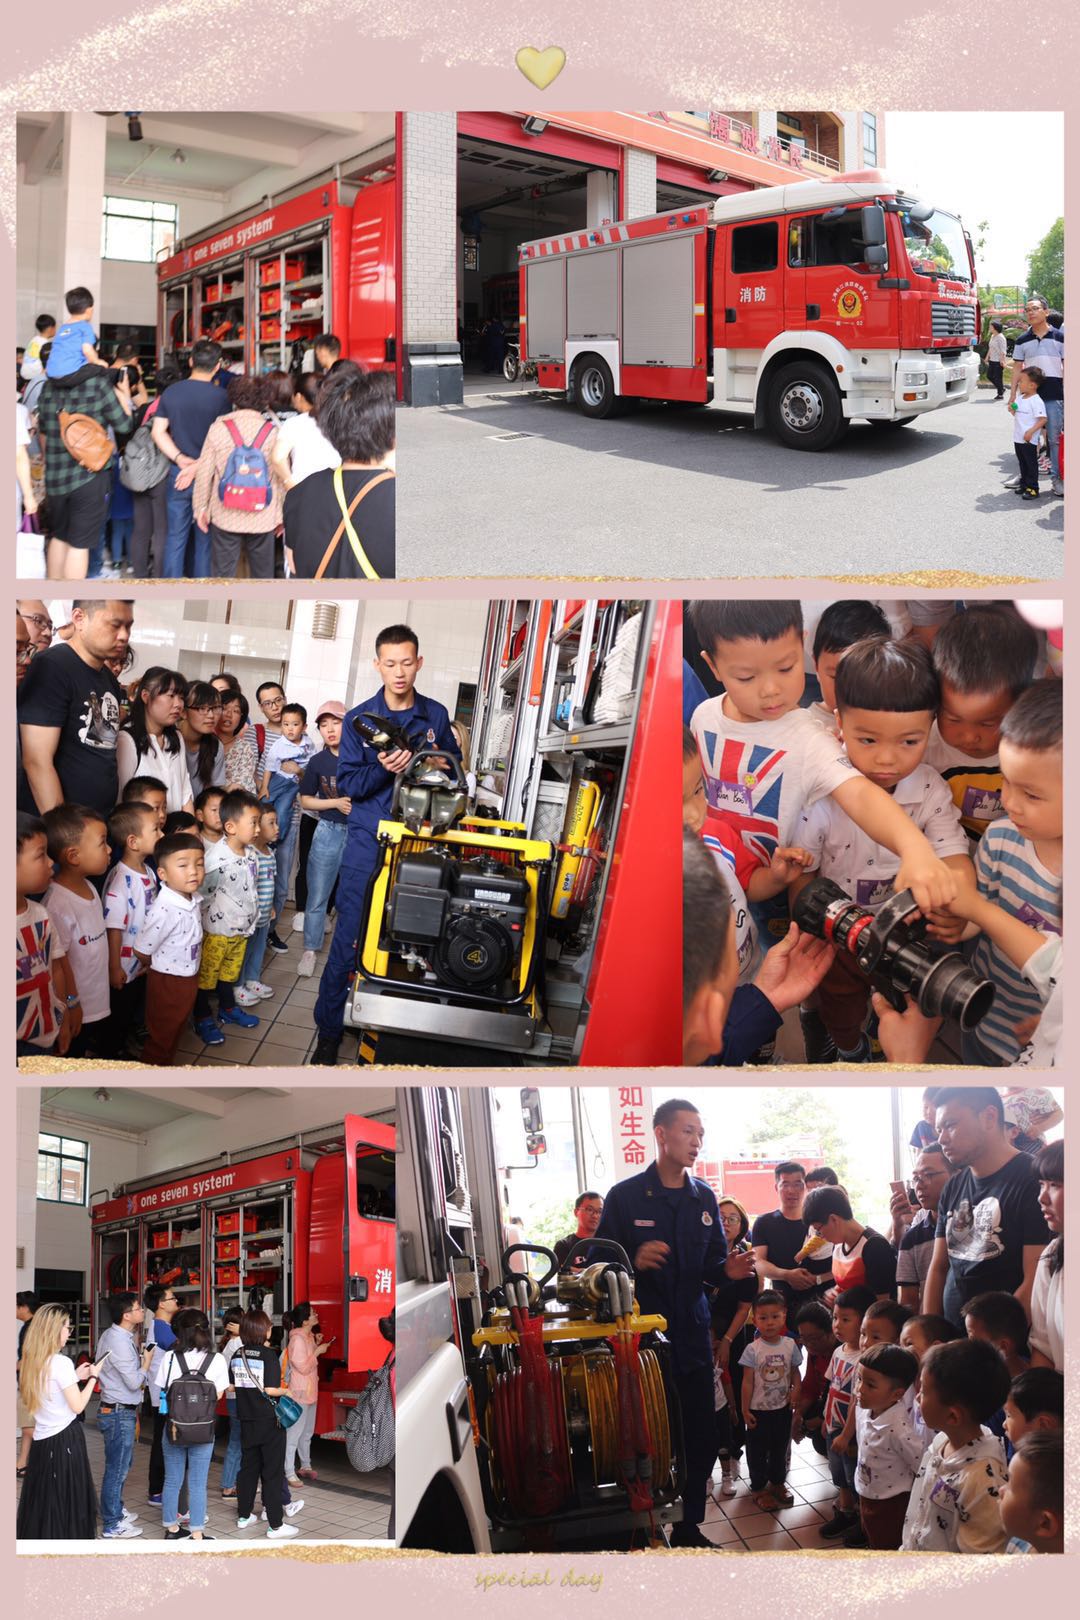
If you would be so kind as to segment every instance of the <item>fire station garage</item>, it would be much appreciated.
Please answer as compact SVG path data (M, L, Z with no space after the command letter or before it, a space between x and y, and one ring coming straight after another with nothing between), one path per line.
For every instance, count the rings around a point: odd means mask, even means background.
M395 1273L395 1097L392 1089L176 1088L60 1086L17 1091L17 1287L35 1310L59 1304L71 1323L64 1353L73 1363L98 1360L103 1334L112 1350L81 1425L92 1478L104 1514L119 1512L105 1466L118 1466L106 1449L104 1416L119 1411L134 1428L133 1456L119 1487L128 1532L119 1538L137 1549L164 1548L162 1434L170 1416L159 1409L173 1325L182 1346L193 1325L189 1312L204 1313L212 1342L234 1373L235 1322L258 1311L270 1322L269 1344L304 1415L286 1434L286 1503L272 1516L304 1542L380 1541L392 1536L392 1427L379 1456L356 1433L371 1410L382 1408L383 1367L392 1351ZM264 1540L269 1523L258 1499L245 1525L238 1526L237 1478L242 1462L240 1425L231 1393L217 1403L216 1440L206 1481L207 1533L223 1549ZM117 1322L135 1338L132 1348L117 1333ZM188 1523L184 1494L179 1503L181 1529Z
M17 336L24 349L40 343L44 314L64 323L66 290L84 286L95 297L92 318L101 357L113 360L118 345L128 340L150 386L155 366L169 353L183 364L198 337L213 337L224 349L226 367L248 372L311 369L315 337L330 332L341 339L343 355L374 367L395 364L395 126L393 113L187 112L20 112L17 121ZM23 379L31 381L38 349L23 359Z

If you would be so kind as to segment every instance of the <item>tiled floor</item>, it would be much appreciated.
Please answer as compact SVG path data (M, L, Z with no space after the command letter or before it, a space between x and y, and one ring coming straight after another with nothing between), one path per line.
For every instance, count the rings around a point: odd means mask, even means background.
M820 1528L832 1515L836 1491L829 1477L827 1462L805 1440L792 1449L787 1485L795 1499L794 1507L763 1514L755 1504L750 1493L745 1455L742 1462L737 1496L730 1498L720 1498L719 1505L709 1496L701 1529L706 1537L725 1551L761 1551L835 1548L839 1544L821 1539ZM719 1463L716 1478L719 1482Z
M294 1525L300 1533L285 1544L316 1540L361 1541L386 1539L392 1499L393 1473L388 1469L361 1476L350 1467L342 1442L313 1439L312 1462L320 1477L316 1482L304 1481L302 1490L292 1494L305 1502L298 1515L285 1521ZM137 1514L141 1537L109 1544L121 1549L139 1549L149 1543L163 1541L161 1508L147 1504L150 1445L148 1434L137 1447L124 1492L124 1507ZM220 1488L224 1441L219 1440L209 1473L207 1534L219 1541L257 1545L265 1539L266 1524L260 1520L241 1532L236 1527L236 1502L221 1499ZM94 1416L97 1401L92 1401L83 1429L93 1478L99 1493L104 1470L104 1447Z
M261 980L275 989L275 996L245 1010L260 1018L258 1026L248 1029L227 1026L223 1045L205 1046L188 1025L178 1045L178 1064L286 1066L304 1065L315 1044L314 1008L334 926L331 919L322 949L317 955L313 977L298 978L296 969L304 950L302 932L292 932L293 907L286 906L279 935L289 946L287 953L277 954L267 949ZM355 1037L348 1031L341 1045L342 1061L355 1062Z

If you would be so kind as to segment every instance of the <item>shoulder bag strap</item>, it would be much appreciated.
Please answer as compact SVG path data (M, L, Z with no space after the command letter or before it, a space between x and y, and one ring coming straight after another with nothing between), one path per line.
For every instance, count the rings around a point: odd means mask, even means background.
M257 1392L263 1395L263 1396L276 1412L276 1404L273 1397L268 1394L263 1386L255 1378L247 1359L246 1347L240 1353L245 1367ZM265 1377L265 1364L263 1364L264 1372Z
M323 578L327 567L339 544L343 533L348 532L350 545L367 579L379 579L378 575L370 563L352 524L352 515L362 500L378 485L394 477L394 472L385 470L365 484L346 508L342 470L340 466L334 470L333 479L335 493L342 515L342 519L324 555L314 578L318 580Z

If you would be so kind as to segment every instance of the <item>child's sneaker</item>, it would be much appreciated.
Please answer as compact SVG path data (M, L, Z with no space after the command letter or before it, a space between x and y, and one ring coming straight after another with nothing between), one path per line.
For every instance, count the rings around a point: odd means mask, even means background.
M245 1529L257 1521L254 1513L243 1517L238 1517L237 1522L237 1529L241 1530Z
M304 950L296 969L298 976L310 977L313 975L316 962L316 953L312 950Z
M286 1539L297 1536L299 1533L298 1527L283 1522L277 1529L268 1528L265 1533L267 1539Z
M228 1024L246 1028L256 1027L260 1021L255 1015L245 1012L241 1008L235 1007L219 1012L218 1021L223 1024Z
M779 1504L785 1508L794 1506L795 1499L792 1493L787 1487L785 1483L775 1484L769 1485L769 1491Z
M225 1037L214 1018L209 1016L195 1022L193 1026L196 1036L208 1045L224 1044Z
M256 993L245 985L235 987L234 995L236 1003L242 1007L248 1007L258 1003L260 998Z
M245 987L248 991L253 993L257 999L263 1000L272 998L275 993L274 988L264 982L256 980L248 981Z
M1039 499L1039 492L1038 488L1026 487L1021 492L1021 498L1029 501Z
M831 1518L822 1525L819 1531L820 1536L824 1539L832 1540L842 1538L858 1521L858 1515L856 1511L846 1510L835 1507Z
M283 953L287 952L289 948L288 944L281 939L275 930L271 930L268 935L267 942L270 949L277 953Z
M858 1515L856 1515L854 1524L845 1532L842 1538L842 1545L847 1549L866 1548L870 1545Z
M291 1518L297 1514L303 1509L305 1502L303 1498L296 1498L284 1505L284 1512L286 1516Z
M713 1493L714 1500L719 1505L721 1498L731 1498L736 1496L737 1492L736 1477L732 1461L728 1459L721 1459L722 1478L720 1483Z

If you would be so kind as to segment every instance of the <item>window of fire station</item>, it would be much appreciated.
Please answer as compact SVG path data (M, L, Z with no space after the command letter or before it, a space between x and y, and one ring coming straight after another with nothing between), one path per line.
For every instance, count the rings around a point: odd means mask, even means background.
M792 267L844 266L853 267L865 264L865 246L862 240L861 210L852 210L836 221L825 221L819 215L792 220L788 228L788 264Z
M37 1200L85 1206L86 1200L89 1148L87 1142L41 1133L39 1137L37 1187Z
M178 228L178 209L176 204L106 195L103 202L102 239L101 255L103 259L115 259L154 264L161 254L172 250L176 240Z
M731 267L733 274L755 274L775 270L778 264L778 227L776 221L767 221L736 228L732 230Z
M395 1221L395 1167L393 1154L388 1151L359 1147L357 1151L357 1211L362 1218L372 1220Z

